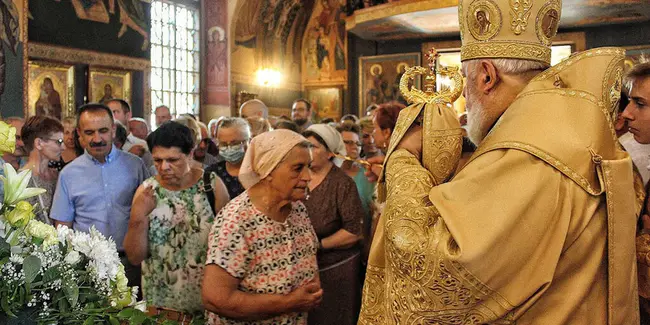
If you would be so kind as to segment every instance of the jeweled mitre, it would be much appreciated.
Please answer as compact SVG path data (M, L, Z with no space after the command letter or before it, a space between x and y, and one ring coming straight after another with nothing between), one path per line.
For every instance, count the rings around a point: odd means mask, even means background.
M461 61L484 58L501 58L524 59L544 62L550 65L552 40L556 36L561 14L562 0L459 0L459 21L462 41L461 56Z

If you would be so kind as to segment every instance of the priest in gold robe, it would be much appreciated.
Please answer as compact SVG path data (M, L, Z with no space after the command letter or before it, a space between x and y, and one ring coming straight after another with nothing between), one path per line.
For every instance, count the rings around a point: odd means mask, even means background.
M635 227L640 205L636 200L632 160L619 146L613 125L620 95L625 50L614 48L595 49L574 55L556 66L550 67L552 39L556 35L561 12L561 1L459 0L459 14L462 43L461 53L470 137L479 148L466 165L449 181L439 171L455 170L444 165L457 163L458 149L453 131L447 140L429 141L432 130L426 119L413 119L410 109L401 114L388 151L382 177L386 190L386 207L380 220L370 253L359 325L399 324L525 324L618 325L639 324L635 256Z

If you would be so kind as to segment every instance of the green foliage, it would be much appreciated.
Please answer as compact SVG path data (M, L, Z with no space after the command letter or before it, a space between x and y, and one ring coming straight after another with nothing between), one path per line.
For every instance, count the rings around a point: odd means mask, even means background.
M33 255L30 255L24 259L23 265L23 269L25 276L25 283L32 283L39 273L41 266L41 260L37 257Z

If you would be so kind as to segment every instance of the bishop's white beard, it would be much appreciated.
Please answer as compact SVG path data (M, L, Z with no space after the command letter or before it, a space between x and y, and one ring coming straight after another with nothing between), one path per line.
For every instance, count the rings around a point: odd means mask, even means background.
M468 137L471 141L473 143L478 146L486 136L492 123L489 113L485 110L483 106L479 101L475 101L472 105L470 110L467 113L467 125Z

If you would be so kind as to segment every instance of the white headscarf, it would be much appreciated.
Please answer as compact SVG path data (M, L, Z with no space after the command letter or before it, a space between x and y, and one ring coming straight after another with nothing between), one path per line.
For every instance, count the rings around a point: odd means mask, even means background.
M307 128L307 131L311 131L319 135L325 142L329 151L343 156L347 156L347 154L343 140L341 134L333 127L327 124L313 124ZM339 168L342 164L344 159L336 158L336 156L333 160L334 164Z
M248 189L267 177L293 148L300 143L307 140L299 134L289 130L279 129L263 133L253 138L249 145L240 168L239 179L244 188Z

